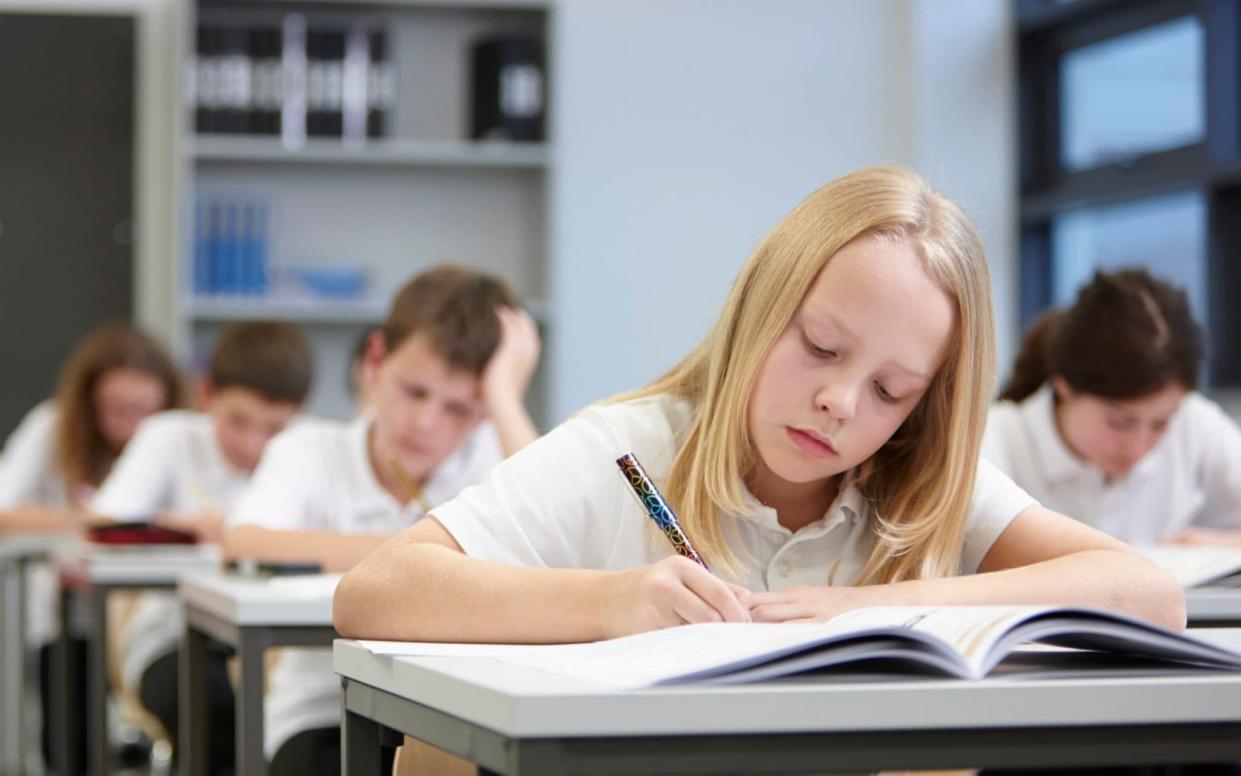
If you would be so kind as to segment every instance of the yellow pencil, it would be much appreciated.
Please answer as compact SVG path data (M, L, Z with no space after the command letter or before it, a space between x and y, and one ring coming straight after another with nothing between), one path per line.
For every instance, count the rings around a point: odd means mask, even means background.
M411 502L416 501L423 510L424 514L429 512L431 507L418 484L410 478L397 458L394 457L389 459L390 466L399 483L404 487L407 492Z

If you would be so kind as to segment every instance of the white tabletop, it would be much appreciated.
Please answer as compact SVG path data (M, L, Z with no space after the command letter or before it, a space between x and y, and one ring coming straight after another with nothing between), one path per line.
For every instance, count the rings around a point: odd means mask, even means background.
M60 548L74 545L78 540L72 537L61 534L9 534L0 536L0 562L11 560L43 555Z
M217 572L220 564L220 551L217 545L149 545L135 546L82 544L56 553L55 558L57 570L62 576L69 575L100 585L171 585L184 576Z
M942 729L1194 722L1241 722L1241 673L1210 672L1152 676L1020 679L996 677L980 681L928 679L827 679L808 677L738 686L685 685L619 692L599 685L504 662L494 657L386 657L373 655L355 641L337 640L333 651L336 673L515 738L640 735ZM1211 640L1241 644L1241 631L1218 629Z
M332 597L341 574L316 574L253 579L231 575L199 576L181 579L178 585L179 596L185 603L236 625L330 626L332 622Z

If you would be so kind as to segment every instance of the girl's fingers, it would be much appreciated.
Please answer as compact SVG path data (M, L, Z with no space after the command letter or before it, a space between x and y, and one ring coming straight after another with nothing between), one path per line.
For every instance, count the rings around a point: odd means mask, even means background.
M802 605L794 603L774 603L758 605L752 608L750 612L751 617L754 622L786 622L808 617L812 614Z
M673 597L671 602L672 610L682 622L691 624L696 623L720 622L722 618L719 612L688 588L681 588Z
M714 621L739 622L750 622L749 607L741 603L737 594L731 586L697 565L683 564L682 581L688 590L712 609L719 618Z

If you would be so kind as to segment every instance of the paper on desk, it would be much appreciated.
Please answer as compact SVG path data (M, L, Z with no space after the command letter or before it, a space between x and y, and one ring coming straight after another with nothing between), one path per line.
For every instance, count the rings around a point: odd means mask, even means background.
M297 575L274 577L264 582L271 589L280 591L284 593L298 593L310 598L331 597L344 574L338 573L320 574Z
M531 645L501 644L441 643L368 640L361 640L356 642L375 655L399 657L507 657L530 653L537 654L548 647Z

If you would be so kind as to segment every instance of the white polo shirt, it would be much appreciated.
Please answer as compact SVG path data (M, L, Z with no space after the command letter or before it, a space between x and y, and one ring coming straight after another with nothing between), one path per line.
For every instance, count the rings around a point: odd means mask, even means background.
M1002 402L990 409L982 453L1044 505L1135 545L1155 543L1193 524L1221 528L1241 528L1241 430L1219 406L1197 393L1187 395L1171 420L1162 440L1125 476L1109 483L1100 469L1076 457L1065 444L1055 424L1053 390L1047 384L1021 403Z
M655 527L621 478L614 460L632 450L657 483L663 481L691 423L692 404L671 397L650 397L624 403L591 407L500 464L483 486L468 489L457 499L431 511L470 556L521 566L623 570L654 562L673 554L671 544ZM722 520L726 538L749 576L738 581L757 591L776 591L802 585L855 584L873 546L870 509L856 486L845 487L823 517L793 533L778 523L776 511L749 498L749 511ZM959 570L972 574L997 538L1016 515L1036 502L990 465L980 464Z
M93 513L121 520L147 520L161 512L170 511L187 515L210 511L227 514L248 481L248 473L231 466L219 448L212 419L207 414L184 410L160 412L144 420L89 505ZM175 651L185 628L175 593L142 593L135 610L121 637L121 666L123 682L136 689L143 673L157 658Z
M6 441L0 460L0 510L10 510L25 506L63 507L70 503L70 490L56 466L54 453L58 412L53 400L44 400L29 411ZM47 564L39 563L30 565L27 583L27 645L36 648L52 640L59 629L54 615L58 589L55 576Z
M45 400L31 409L7 439L0 460L0 510L8 510L23 506L37 505L46 506L63 506L69 503L69 490L61 474L57 471L54 458L55 440L58 412L52 400Z
M345 533L397 533L424 516L417 502L405 506L382 488L368 459L368 436L374 419L366 415L346 424L332 421L308 421L277 436L268 446L250 484L233 509L228 525L251 524L274 530L312 530ZM265 752L269 760L286 740L300 731L340 725L339 681L333 670L330 649L285 649L270 675L265 710ZM482 422L432 474L422 490L431 505L445 502L469 485L481 482L503 457L493 425Z

